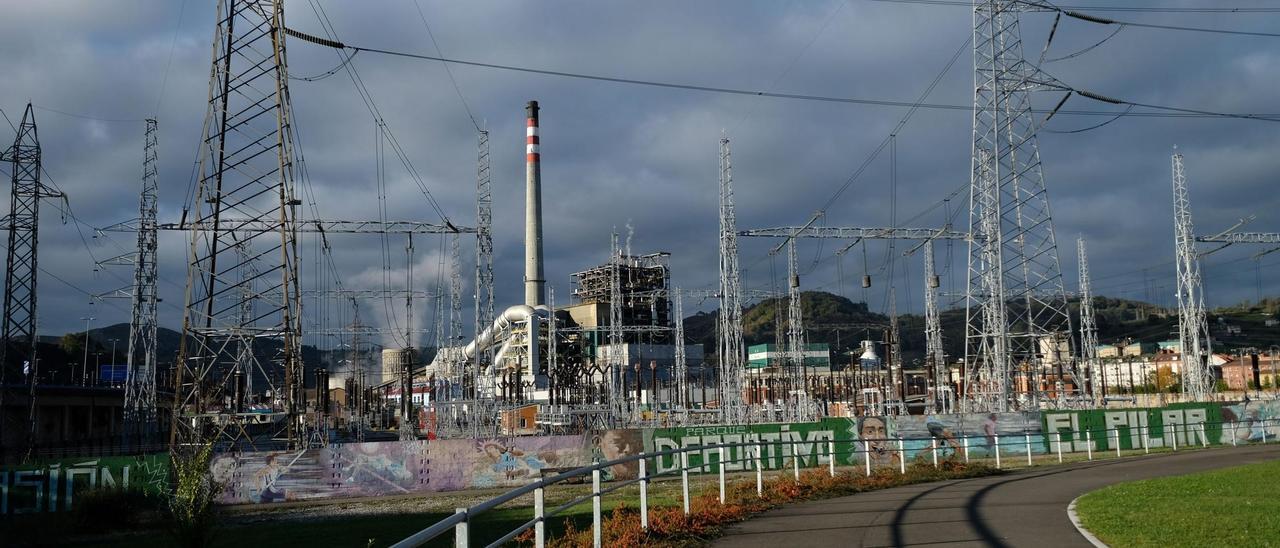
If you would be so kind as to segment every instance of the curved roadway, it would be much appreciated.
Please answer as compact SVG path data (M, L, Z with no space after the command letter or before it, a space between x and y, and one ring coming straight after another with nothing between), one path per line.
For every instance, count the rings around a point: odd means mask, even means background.
M811 502L788 505L733 526L713 546L788 548L807 546L875 547L898 546L926 547L930 546L1065 547L1087 548L1093 546L1071 525L1066 508L1075 497L1111 484L1160 476L1179 475L1280 458L1280 445L1187 451L1026 469L1000 476L915 485Z

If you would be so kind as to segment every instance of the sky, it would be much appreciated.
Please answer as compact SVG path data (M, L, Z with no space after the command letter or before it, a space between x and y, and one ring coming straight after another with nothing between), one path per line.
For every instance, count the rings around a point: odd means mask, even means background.
M968 110L921 109L896 133L896 187L886 149L836 199L832 199L907 113L904 108L773 98L647 87L455 65L363 52L351 60L394 136L451 222L475 224L476 122L491 131L498 311L521 301L525 101L540 101L547 279L560 305L571 300L570 274L606 261L613 231L639 253L670 251L673 286L710 289L717 284L717 179L719 138L730 137L739 229L800 225L821 209L825 226L943 226L950 217L961 231L967 227L967 191L943 200L969 182L973 116ZM964 6L859 0L586 2L289 0L287 26L320 36L322 12L345 44L484 62L624 78L774 92L914 102L963 47L927 98L931 104L972 104L972 12ZM53 335L128 320L128 300L90 298L129 284L131 268L94 265L134 248L134 235L93 231L137 216L145 117L159 120L160 222L177 221L188 195L207 104L215 5L211 0L138 0L127 2L23 2L0 21L0 109L16 125L28 100L35 105L47 181L68 195L71 215L64 224L58 201L44 201L40 235L39 332ZM1095 294L1175 305L1170 155L1175 144L1184 155L1197 231L1214 234L1253 214L1248 231L1279 231L1280 123L1234 119L1127 116L1086 132L1107 117L1057 115L1040 130L1039 143L1066 291L1077 290L1076 238L1087 241ZM1063 17L1045 56L1044 71L1073 87L1127 100L1221 112L1276 113L1274 89L1280 89L1280 38L1127 27L1089 51L1117 28ZM287 55L298 143L308 170L303 185L325 219L376 219L383 204L390 219L441 221L402 165L388 162L386 200L376 193L375 122L345 69L318 79L342 61L334 50L292 39ZM923 305L922 256L900 257L912 244L873 242L837 257L841 242L805 240L798 247L802 288L840 293L884 312L893 285L900 312L919 312ZM1265 247L1238 245L1204 259L1207 304L1226 305L1277 293L1279 253L1252 260ZM1090 12L1088 7L1223 7L1211 1L1080 0L1074 9L1130 22L1263 32L1276 30L1280 13ZM377 236L334 237L333 261L347 289L399 288L407 278L403 240L390 240L388 259ZM184 234L166 231L160 235L161 326L179 328L186 277ZM748 289L785 288L786 257L768 255L775 241L743 238L740 259ZM415 238L414 289L434 290L442 276L445 238ZM936 247L945 306L957 306L965 284L965 243ZM350 305L308 299L304 327L335 327L351 321ZM386 328L404 329L403 302L379 299L360 304L364 322ZM1022 15L1023 51L1034 61L1046 43L1053 14ZM309 236L302 241L303 288L315 287L318 252ZM462 241L464 295L473 292L474 240ZM430 331L435 302L414 304L415 326ZM1076 96L1065 107L1077 110L1124 110ZM1035 93L1036 108L1051 109L1062 93ZM715 302L691 300L684 310L713 310ZM12 141L13 131L0 121L0 142ZM331 347L333 340L311 335L306 342ZM1266 6L1265 2L1230 1L1232 7ZM860 288L862 273L873 275L872 289Z

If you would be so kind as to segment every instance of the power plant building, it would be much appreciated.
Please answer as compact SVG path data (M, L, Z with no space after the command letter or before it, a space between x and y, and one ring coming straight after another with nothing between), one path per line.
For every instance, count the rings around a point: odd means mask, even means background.
M791 357L786 346L781 346L773 344L760 344L748 347L748 368L759 370L782 370L790 361ZM802 366L817 372L831 371L831 354L829 345L825 343L810 343L805 345L803 351Z

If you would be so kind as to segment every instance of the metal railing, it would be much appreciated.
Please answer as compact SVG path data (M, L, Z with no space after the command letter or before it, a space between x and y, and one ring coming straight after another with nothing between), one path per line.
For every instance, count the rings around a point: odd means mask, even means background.
M471 522L483 514L526 495L533 494L532 518L486 546L490 548L502 545L532 528L536 548L545 547L547 520L589 500L592 504L593 546L600 548L602 541L602 498L631 485L639 485L639 518L641 529L648 530L650 482L679 473L683 513L690 514L690 472L718 475L719 503L726 502L727 474L753 469L758 497L763 497L765 462L790 461L792 475L798 482L801 468L817 468L826 462L828 475L835 477L838 456L860 455L862 472L868 477L887 460L897 466L899 474L906 474L908 442L928 442L928 446L914 449L917 462L928 453L934 467L940 467L940 455L950 446L951 457L972 461L972 449L983 448L980 460L993 461L997 469L1007 468L1009 458L1025 457L1026 466L1033 467L1036 454L1063 463L1065 454L1085 453L1088 461L1095 460L1094 432L1102 432L1118 459L1122 457L1121 430L1129 430L1130 451L1138 451L1132 436L1140 437L1142 455L1151 453L1152 428L1145 424L1104 428L1059 429L1049 432L909 438L898 437L851 440L767 440L687 446L629 456L572 469L511 490L496 497L467 508L456 508L454 514L394 544L393 548L418 547L453 530L456 548L469 548ZM1210 446L1207 426L1231 427L1231 445L1236 447L1242 422L1190 422L1160 427L1159 439L1175 452L1179 450L1179 437L1196 442L1184 445ZM591 479L591 491L548 510L546 506L546 488L588 475ZM602 485L602 474L606 469L637 463L638 477ZM1261 419L1249 422L1250 431L1260 423L1261 443L1269 443L1267 429L1280 423L1276 419ZM657 466L667 456L679 462L675 468L650 475L649 461ZM702 462L690 466L689 453L696 453ZM853 450L837 451L837 444L853 446ZM1033 444L1047 451L1033 452ZM801 460L812 461L812 465L802 465ZM739 457L729 458L736 448ZM825 451L819 451L819 443L825 444ZM812 446L803 452L800 446ZM986 443L970 443L977 439Z

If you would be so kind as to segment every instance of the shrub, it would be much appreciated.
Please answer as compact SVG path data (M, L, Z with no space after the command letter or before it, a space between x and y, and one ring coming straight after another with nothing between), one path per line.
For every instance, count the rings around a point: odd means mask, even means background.
M171 531L179 545L189 548L203 548L210 545L215 531L217 517L214 503L220 488L213 479L209 467L212 457L212 444L207 444L192 453L182 454L175 452L171 455L171 459L176 486L168 504Z

